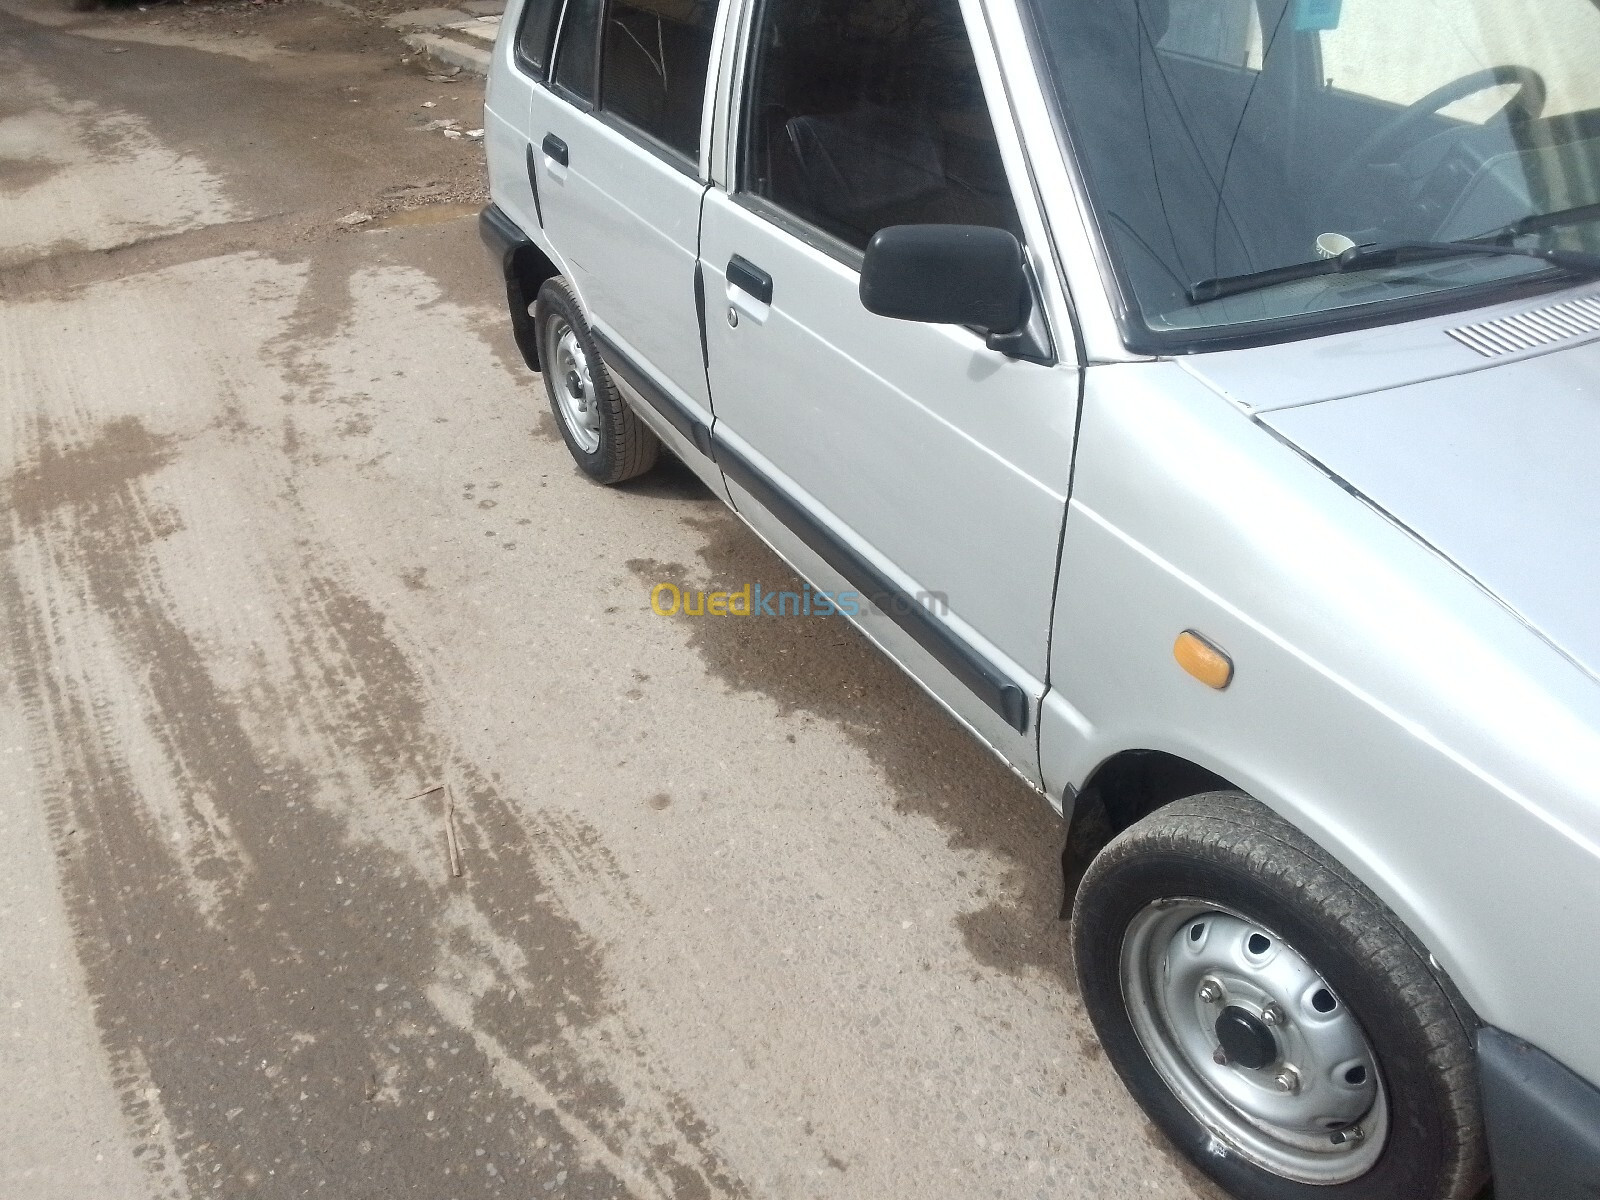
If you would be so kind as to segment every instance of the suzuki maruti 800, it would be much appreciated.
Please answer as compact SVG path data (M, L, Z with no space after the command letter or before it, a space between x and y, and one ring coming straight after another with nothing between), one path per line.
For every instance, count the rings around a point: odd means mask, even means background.
M492 62L486 124L492 198L481 225L503 268L513 330L579 467L601 484L635 477L670 450L819 590L869 597L850 620L1072 823L1064 859L1081 996L1112 1062L1153 1121L1204 1171L1241 1200L1468 1200L1493 1173L1499 1200L1600 1196L1600 282L1600 7L1582 0L512 0Z

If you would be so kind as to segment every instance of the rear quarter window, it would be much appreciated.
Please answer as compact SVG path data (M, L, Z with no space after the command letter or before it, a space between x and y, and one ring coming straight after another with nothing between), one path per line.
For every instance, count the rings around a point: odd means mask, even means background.
M568 0L559 23L553 77L553 82L574 97L591 104L595 101L598 51L603 0Z
M547 67L556 16L559 10L559 0L528 0L522 12L516 38L516 56L522 68L537 78L543 78Z

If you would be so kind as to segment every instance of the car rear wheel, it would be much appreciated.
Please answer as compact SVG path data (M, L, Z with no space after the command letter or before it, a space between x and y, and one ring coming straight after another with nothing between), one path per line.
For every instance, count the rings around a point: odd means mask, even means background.
M1463 1001L1389 909L1308 839L1261 805L1238 793L1212 793L1173 802L1111 841L1085 874L1074 906L1074 949L1083 998L1110 1059L1147 1112L1186 1156L1240 1200L1466 1200L1483 1184L1485 1164L1472 1038L1475 1022Z
M636 477L653 467L661 447L658 440L621 398L601 358L577 301L562 278L546 280L539 292L533 314L545 389L562 436L576 462L592 479L610 485Z

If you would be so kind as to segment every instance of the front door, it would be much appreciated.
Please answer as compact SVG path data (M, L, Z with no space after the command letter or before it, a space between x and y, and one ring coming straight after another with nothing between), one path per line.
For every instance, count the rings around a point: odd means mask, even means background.
M910 324L866 313L857 294L862 253L877 228L910 223L980 224L1008 228L1023 238L1036 271L1050 270L1038 214L1013 199L1031 196L1009 115L983 80L960 0L892 0L871 6L842 0L765 0L753 25L725 187L710 190L702 220L700 262L706 287L709 376L715 404L717 457L739 511L822 587L861 594L862 627L1020 771L1038 783L1035 724L1047 677L1049 626L1073 449L1079 378L1070 332L1055 314L1050 364L1008 358L967 328Z

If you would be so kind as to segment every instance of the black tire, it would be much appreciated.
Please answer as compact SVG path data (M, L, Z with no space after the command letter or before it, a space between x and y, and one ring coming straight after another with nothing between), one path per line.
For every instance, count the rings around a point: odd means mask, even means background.
M609 486L645 474L656 462L661 446L654 433L644 425L620 395L604 363L581 307L563 278L547 279L538 293L533 313L545 391L558 428L577 465L596 482ZM564 330L572 330L589 376L589 386L571 383L578 375L569 371L564 377L556 366L554 347ZM565 410L560 388L576 387L594 407L598 428L589 431L596 443L589 447L580 440L585 433L573 425L576 419Z
M1214 792L1174 802L1122 832L1091 864L1079 888L1073 916L1073 945L1082 996L1108 1057L1149 1116L1187 1158L1239 1200L1471 1200L1486 1179L1486 1162L1473 1043L1476 1021L1452 984L1430 965L1430 956L1383 903L1294 827L1242 793ZM1168 1085L1141 1043L1124 998L1122 963L1124 936L1153 902L1180 898L1212 904L1273 931L1315 969L1359 1023L1378 1064L1390 1112L1387 1141L1364 1175L1324 1186L1298 1181L1250 1162L1198 1119Z

